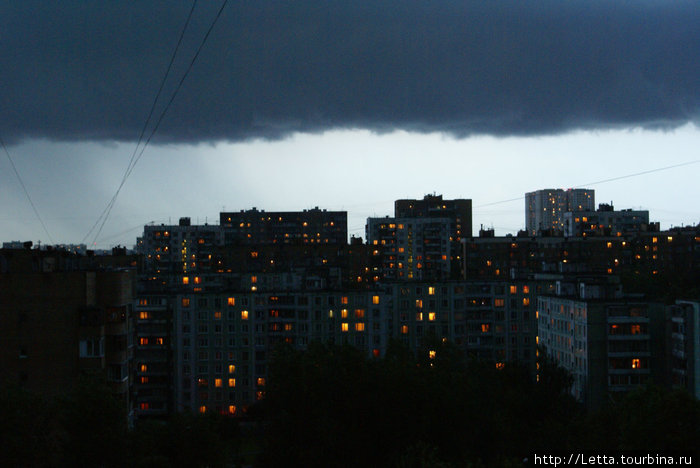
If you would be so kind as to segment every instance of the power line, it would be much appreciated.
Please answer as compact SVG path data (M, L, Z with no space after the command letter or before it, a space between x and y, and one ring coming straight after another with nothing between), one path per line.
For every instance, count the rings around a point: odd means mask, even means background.
M175 58L180 47L185 33L191 20L194 11L198 0L194 0L185 23L180 34L175 48L172 54L164 76L160 83L160 85L152 104L147 118L140 133L138 140L121 181L114 195L91 228L83 239L83 243L94 230L102 218L106 216L115 202L117 197L126 181L136 157L137 152L140 145L143 140L143 137L152 117L159 98L172 68Z
M36 207L32 200L20 175L1 136L0 139L0 143L3 148L6 155L19 182L34 212L36 216L43 228L49 239L51 243L55 243L54 242L49 232Z
M700 163L700 159L673 165L667 166L621 176L601 180L575 186L573 188L585 188L590 186L638 176L662 171L689 165ZM525 195L520 197L474 206L474 208L479 208L501 204L525 199Z
M192 68L194 64L205 44L210 34L229 0L224 0L223 3L200 44L189 65L168 102L159 117L148 138L144 144L138 156L126 173L126 179L130 175L136 165L142 156L146 148L159 127L164 117L178 93L181 87ZM114 203L111 203L97 233L92 243L96 242L112 210ZM114 198L116 202L116 193Z

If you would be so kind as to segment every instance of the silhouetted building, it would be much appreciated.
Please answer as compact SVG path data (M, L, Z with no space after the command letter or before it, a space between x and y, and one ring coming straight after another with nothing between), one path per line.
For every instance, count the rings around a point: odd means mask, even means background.
M536 235L541 232L553 231L558 232L564 232L564 212L593 211L595 207L594 190L588 189L543 189L532 192L526 193L525 200L526 230L531 235Z
M600 204L597 211L577 211L564 213L564 236L615 236L644 231L658 231L658 223L649 225L649 212L645 210L634 210L630 209L615 211L612 204Z
M700 301L679 300L673 305L667 307L667 348L669 379L671 386L685 389L696 398L700 398Z
M255 208L249 210L237 212L220 212L220 224L224 230L224 240L226 245L257 244L346 244L348 240L347 235L347 212L322 210L317 207L309 210L285 212L271 212L259 211Z

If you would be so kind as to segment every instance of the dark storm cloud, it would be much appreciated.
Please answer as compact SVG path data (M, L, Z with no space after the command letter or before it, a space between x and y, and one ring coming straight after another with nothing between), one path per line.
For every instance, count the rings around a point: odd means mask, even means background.
M696 1L539 0L481 1L267 1L230 1L157 134L158 142L190 142L280 137L294 131L320 131L332 128L366 128L381 132L396 129L446 132L459 136L480 133L499 135L551 134L573 130L636 126L668 129L689 122L698 123L700 112L700 8ZM6 2L0 8L0 133L8 140L43 138L66 140L136 140L191 4L148 1L126 2ZM199 2L165 93L169 97L220 4L213 1Z

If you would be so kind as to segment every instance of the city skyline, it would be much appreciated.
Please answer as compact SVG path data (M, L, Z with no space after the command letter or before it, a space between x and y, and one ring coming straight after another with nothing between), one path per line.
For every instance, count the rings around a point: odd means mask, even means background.
M444 2L431 8L412 2L390 2L372 7L350 2L269 2L265 5L178 1L165 9L155 1L126 6L67 1L57 6L31 2L3 5L1 36L5 63L0 134L9 154L0 157L0 239L55 243L97 242L99 248L133 243L139 225L187 216L214 221L222 209L298 210L315 206L348 210L350 234L361 234L367 217L389 215L393 199L435 193L474 200L474 227L484 224L503 234L523 229L522 201L496 204L542 188L572 188L611 178L692 162L682 167L595 186L603 203L613 201L618 208L645 208L663 227L698 223L697 199L700 93L696 58L700 41L699 10L690 2L635 2L545 1L525 7L520 1ZM123 182L103 229L100 217ZM46 234L25 194L24 187L45 223Z

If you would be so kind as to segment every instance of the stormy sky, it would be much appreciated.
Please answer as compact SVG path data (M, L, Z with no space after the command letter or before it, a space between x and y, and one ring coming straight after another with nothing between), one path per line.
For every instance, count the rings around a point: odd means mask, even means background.
M116 233L162 215L210 216L221 208L301 209L317 205L335 208L363 205L351 223L363 225L362 216L392 214L390 200L432 192L474 199L476 205L517 197L544 186L569 186L696 160L700 109L700 7L696 1L541 0L483 1L270 1L228 1L115 208L115 216L104 232ZM0 6L0 133L56 242L79 242L119 186L193 2L137 1L2 2ZM698 164L633 181L640 194L613 184L595 188L605 202L614 197L628 204L679 212L668 224L700 222L698 208L686 199L698 199L698 190L683 183L683 177L698 175ZM0 165L1 240L45 238L4 153ZM160 116L223 2L198 1L153 115ZM524 224L522 203L505 207L512 215L505 226L514 231ZM322 184L341 175L352 190ZM488 182L473 171L479 167L483 174L498 174ZM131 245L137 231L118 240ZM274 198L263 174L275 181ZM495 220L475 215L475 225ZM664 200L648 188L658 184ZM223 167L229 175L220 180Z

